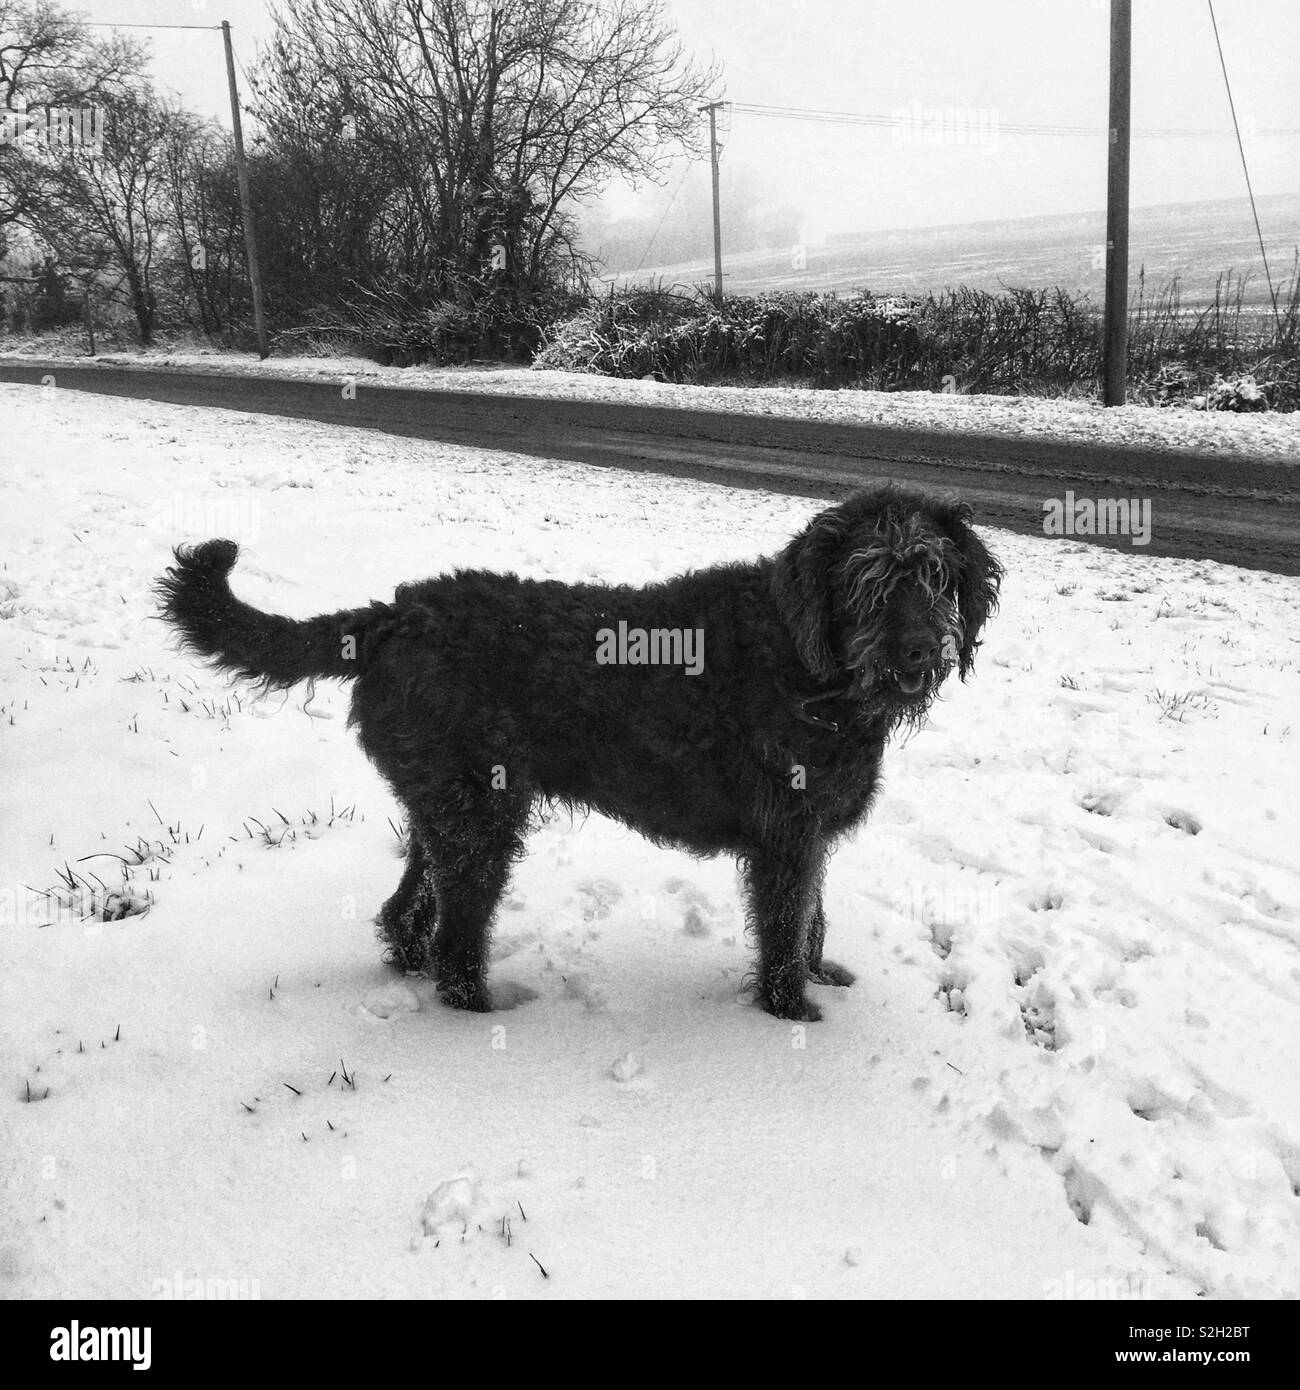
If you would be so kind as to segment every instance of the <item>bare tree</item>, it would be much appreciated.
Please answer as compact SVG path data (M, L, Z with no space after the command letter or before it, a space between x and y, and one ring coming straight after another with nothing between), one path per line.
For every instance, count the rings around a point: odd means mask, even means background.
M308 304L333 303L352 287L378 282L398 268L405 271L420 261L399 171L392 167L383 150L359 138L351 102L342 95L336 82L322 82L314 68L304 63L295 44L281 32L252 78L252 91L262 130L253 139L252 181L268 306L278 317Z
M414 260L435 283L492 275L521 289L535 288L575 253L570 209L615 177L656 179L675 152L700 148L699 104L715 89L719 74L685 59L661 0L521 0L508 4L471 0L353 0L344 7L327 0L285 0L265 66L270 79L258 109L273 136L287 116L267 99L290 84L307 85L354 130L355 140L341 157L376 160L394 175L387 213L391 227L401 227Z
M37 107L76 108L117 97L139 79L146 60L146 49L115 31L103 40L91 36L79 14L66 11L51 0L0 0L0 119L13 127L15 116ZM47 164L43 149L7 138L0 145L0 235L6 226L38 216L46 188L44 180Z
M116 98L106 112L102 147L78 144L60 150L45 171L43 196L28 229L50 248L61 264L115 270L143 342L151 341L158 307L153 274L163 228L164 154L169 132L179 116L165 107L147 87Z
M249 302L242 236L242 223L231 135L215 123L177 109L166 123L161 146L161 188L168 252L165 285L172 291L177 313L209 334L229 331L235 318Z

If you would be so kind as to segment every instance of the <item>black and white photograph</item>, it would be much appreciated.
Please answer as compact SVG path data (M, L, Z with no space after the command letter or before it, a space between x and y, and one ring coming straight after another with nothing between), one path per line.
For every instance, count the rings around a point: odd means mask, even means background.
M1300 1297L1300 90L1300 6L1281 0L361 0L0 0L0 1284L8 1331L47 1373L83 1360L178 1375L202 1364L166 1330L305 1327L325 1370L339 1318L380 1336L380 1302L917 1303L985 1329L1073 1327L1068 1353L1106 1364L1259 1362L1270 1309Z

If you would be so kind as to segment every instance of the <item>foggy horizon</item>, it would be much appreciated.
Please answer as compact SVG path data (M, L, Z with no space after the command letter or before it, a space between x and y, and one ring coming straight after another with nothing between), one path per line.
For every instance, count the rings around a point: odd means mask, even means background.
M851 124L731 110L723 113L722 178L742 182L754 209L791 209L801 242L815 244L837 234L1093 213L1105 203L1108 3L1092 0L1048 10L1028 0L1002 0L976 8L949 0L928 5L923 26L909 9L837 0L668 0L683 48L699 62L722 64L721 100L865 116L876 124ZM1208 10L1184 0L1148 0L1134 7L1132 207L1245 198L1246 190ZM1300 100L1282 55L1300 51L1300 8L1280 0L1219 0L1216 12L1256 197L1300 191ZM84 11L99 24L232 24L245 103L247 74L274 29L269 0L91 0ZM133 32L150 43L154 80L203 113L230 124L220 38L162 28ZM678 159L662 184L610 185L585 213L606 220L657 217L682 186L709 177L705 159L683 180ZM924 112L955 113L957 127L928 137ZM1025 132L1027 126L1089 130L1089 134Z

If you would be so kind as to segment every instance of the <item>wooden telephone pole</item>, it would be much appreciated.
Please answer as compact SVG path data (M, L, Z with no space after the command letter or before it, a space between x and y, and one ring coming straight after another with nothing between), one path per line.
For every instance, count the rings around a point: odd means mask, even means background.
M1103 373L1103 404L1108 407L1124 405L1126 396L1128 317L1129 177L1131 57L1131 0L1111 0L1110 39L1109 131Z
M714 246L714 302L721 307L723 296L723 281L721 239L719 177L719 162L720 152L717 137L717 112L726 103L715 101L702 108L708 112L710 128L710 148L712 183L713 238Z
M221 23L225 53L232 117L235 155L247 260L253 303L254 325L260 358L265 359L269 356L260 272L252 213L249 179L244 147L230 25L224 19Z

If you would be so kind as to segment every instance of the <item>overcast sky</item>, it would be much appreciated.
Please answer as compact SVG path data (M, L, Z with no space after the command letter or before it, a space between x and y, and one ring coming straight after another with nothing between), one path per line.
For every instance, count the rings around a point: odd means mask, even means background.
M675 0L669 0L685 45L702 58L716 57L725 65L725 97L744 102L908 118L897 126L835 125L733 113L723 158L745 169L771 201L797 208L808 241L830 232L1093 210L1105 205L1105 143L1101 137L1015 135L1009 125L1105 126L1109 0ZM1134 138L1131 199L1136 206L1242 195L1242 177L1206 0L1134 0L1133 127L1223 130L1224 137ZM1300 0L1216 0L1216 11L1257 194L1300 191L1300 136L1267 131L1300 128ZM228 18L244 65L272 29L268 0L90 0L80 6L96 21L213 24ZM219 34L165 31L151 33L156 78L201 110L228 118ZM612 191L611 211L649 210L657 197ZM940 108L973 123L968 131L928 124Z

